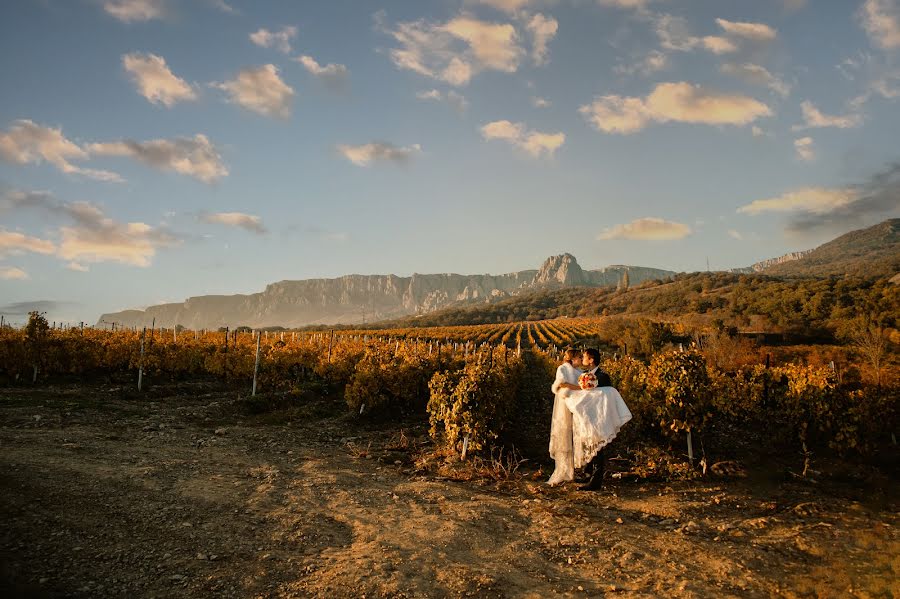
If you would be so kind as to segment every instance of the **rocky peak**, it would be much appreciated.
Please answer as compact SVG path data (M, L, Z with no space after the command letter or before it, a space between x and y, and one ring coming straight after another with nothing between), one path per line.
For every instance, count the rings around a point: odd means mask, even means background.
M566 253L564 254L550 257L545 260L535 277L532 284L535 285L556 284L567 285L580 285L585 283L585 277L584 272L573 255Z

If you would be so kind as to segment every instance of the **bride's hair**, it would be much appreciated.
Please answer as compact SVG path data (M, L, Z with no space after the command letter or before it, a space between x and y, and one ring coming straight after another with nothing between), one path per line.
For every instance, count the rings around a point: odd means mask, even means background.
M563 357L563 361L567 363L571 363L576 357L581 357L582 352L573 348L569 348L564 352Z

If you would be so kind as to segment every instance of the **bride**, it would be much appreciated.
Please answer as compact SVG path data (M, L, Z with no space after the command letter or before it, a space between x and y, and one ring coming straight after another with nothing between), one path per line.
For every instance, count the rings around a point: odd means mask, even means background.
M584 468L590 476L589 482L581 489L598 490L602 484L605 457L602 449L613 440L622 426L633 417L620 394L612 386L607 374L599 370L600 353L594 349L587 349L582 354L570 349L564 354L564 362L557 370L557 376L551 388L555 395L551 427L550 452L556 463L556 467L548 482L551 486L574 479L574 468ZM583 373L578 367L583 365L588 369Z

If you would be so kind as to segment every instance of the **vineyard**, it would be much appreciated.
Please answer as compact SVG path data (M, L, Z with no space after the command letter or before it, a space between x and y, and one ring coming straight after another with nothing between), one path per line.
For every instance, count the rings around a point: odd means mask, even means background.
M3 444L1 508L8 517L0 553L8 565L8 596L215 596L219 597L502 596L754 596L830 596L852 584L858 596L896 596L897 486L888 466L896 455L897 395L893 362L880 385L848 375L851 369L798 361L723 361L716 343L657 335L664 327L643 325L650 340L627 353L604 320L533 321L487 327L306 332L59 329L34 316L25 329L0 328L0 440ZM605 346L603 366L635 415L613 443L607 481L600 493L545 485L552 380L562 342Z
M311 332L140 330L103 330L90 327L52 328L36 313L27 327L0 329L0 375L10 384L27 384L67 376L89 381L93 377L134 373L138 387L152 381L213 377L255 392L294 392L313 382L341 391L348 408L358 414L428 411L433 436L450 448L487 449L499 442L510 414L528 398L541 410L549 400L543 386L552 380L561 346L583 342L602 343L603 320L574 319L436 328ZM833 368L793 363L722 368L702 352L700 346L679 344L639 360L616 352L602 364L636 416L624 435L637 442L669 443L716 428L766 427L773 436L797 447L808 458L811 447L868 455L896 442L897 387L842 381Z

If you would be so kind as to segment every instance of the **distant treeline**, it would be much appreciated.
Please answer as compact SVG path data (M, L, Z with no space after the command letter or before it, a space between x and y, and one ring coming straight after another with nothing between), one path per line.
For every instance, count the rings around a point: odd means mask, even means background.
M680 318L698 316L715 324L751 330L833 335L840 332L846 323L858 317L864 317L885 328L896 329L900 323L900 286L889 282L887 278L872 280L852 278L780 278L758 274L739 274L716 272L680 274L666 280L649 281L627 290L612 288L570 288L529 293L493 302L447 309L419 316L352 327L356 329L369 328L456 326L470 324L488 324L567 317L591 317L601 315L635 315ZM309 329L342 328L330 326L309 327Z

